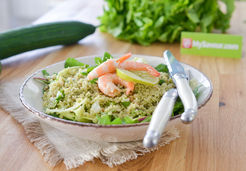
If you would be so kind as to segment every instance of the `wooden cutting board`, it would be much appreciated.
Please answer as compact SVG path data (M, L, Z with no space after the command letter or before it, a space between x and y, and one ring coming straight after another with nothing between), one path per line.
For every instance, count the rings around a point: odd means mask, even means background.
M196 171L205 170L211 171L215 170L222 171L229 170L245 171L246 169L246 103L246 51L243 45L243 59L228 59L208 57L186 56L180 56L179 44L165 44L157 43L147 47L116 40L110 35L97 31L94 35L90 36L74 46L52 48L30 52L19 56L12 60L4 61L5 65L2 73L0 77L0 84L6 82L22 78L38 69L65 59L68 57L76 57L97 54L101 54L107 51L113 54L131 52L137 54L160 56L165 49L170 49L179 60L195 67L202 71L213 81L214 92L212 97L205 107L199 110L199 114L195 121L190 125L183 125L178 118L175 122L180 131L181 137L170 144L161 148L155 152L147 154L117 167L111 168L103 164L98 160L86 163L82 166L74 170L149 170L188 171L192 170ZM42 157L38 150L30 143L25 135L22 127L0 106L0 170L14 171L21 170L26 171L33 170L37 171L52 170L66 170L64 164L60 164L54 168L49 167ZM75 0L71 0L54 9L35 22L39 23L51 21L77 19L95 24L99 24L95 17L102 12L102 1L96 0L85 1ZM246 33L246 2L236 2L236 10L234 13L228 33L242 35L245 43Z

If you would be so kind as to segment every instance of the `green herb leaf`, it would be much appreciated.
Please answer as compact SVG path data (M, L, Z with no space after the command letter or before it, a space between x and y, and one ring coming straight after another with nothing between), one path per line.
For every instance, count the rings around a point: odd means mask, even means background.
M103 57L102 58L102 62L104 62L108 60L109 59L113 59L112 55L111 55L107 52L105 52Z
M163 72L168 73L168 69L167 65L163 64L160 64L154 68L159 72Z
M82 75L88 75L93 69L97 67L98 66L89 66L85 72L82 72Z
M178 96L178 99L177 99L175 104L173 110L172 116L175 116L184 112L184 107L180 98Z
M91 66L87 68L87 73L89 73L95 68L97 67L95 66Z
M46 70L42 70L42 73L44 77L46 77L50 75Z
M96 82L98 79L98 78L94 78L96 79L90 80L90 83L94 84L98 83Z
M122 105L126 108L132 103L129 101L124 101L126 102L121 102Z
M182 31L196 32L194 31L211 32L214 27L215 28L224 32L230 27L230 19L234 10L234 0L209 1L201 0L192 0L194 1L182 0L173 1L171 0L117 0L119 1L111 0L104 0L106 1L103 15L99 17L101 23L100 30L111 34L118 39L141 44L142 45L149 45L154 42L158 41L171 43L180 40L180 36ZM219 3L224 3L226 7L226 12L221 11Z
M83 75L87 76L89 74L86 72L82 72L82 76Z
M67 58L64 65L65 68L76 66L79 66L88 67L88 65L80 62L77 60L73 58Z
M99 65L104 62L102 60L100 57L95 57L94 60L96 65Z
M165 80L160 79L159 81L159 85L163 85L161 84L165 83Z
M182 102L180 98L178 97L174 106L172 116L175 116L180 114L184 112L184 107ZM200 85L196 87L192 90L196 98L197 99L198 99L200 94L199 89L202 85Z

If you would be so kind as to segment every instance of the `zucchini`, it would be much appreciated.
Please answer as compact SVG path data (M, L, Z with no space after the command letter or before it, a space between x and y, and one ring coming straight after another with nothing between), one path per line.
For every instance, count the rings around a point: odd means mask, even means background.
M49 23L34 25L28 27L24 27L9 31L0 33L0 60L20 53L36 49L57 45L68 45L73 44L77 42L87 36L95 32L96 27L92 25L76 21L65 21L61 22L57 22Z

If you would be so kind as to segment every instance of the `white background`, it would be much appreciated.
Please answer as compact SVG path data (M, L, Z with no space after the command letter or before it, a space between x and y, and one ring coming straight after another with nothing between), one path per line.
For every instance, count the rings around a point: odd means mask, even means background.
M38 18L52 8L57 5L61 3L66 0L0 0L0 31L6 31L7 29L14 28L21 26L27 25L29 24Z

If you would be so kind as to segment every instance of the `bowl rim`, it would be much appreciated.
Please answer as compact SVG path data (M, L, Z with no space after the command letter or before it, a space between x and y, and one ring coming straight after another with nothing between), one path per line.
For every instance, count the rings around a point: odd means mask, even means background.
M149 122L141 123L128 124L110 125L103 125L91 123L87 123L76 121L67 120L52 116L45 113L36 109L26 102L23 93L25 87L29 80L34 76L43 70L46 69L50 68L58 64L63 63L66 61L64 60L47 66L38 70L27 77L22 84L19 90L19 98L24 107L32 113L36 115L38 118L45 119L53 121L60 123L83 127L103 128L117 128L132 127L136 127L149 125ZM212 96L213 92L213 87L210 79L202 72L196 68L192 66L182 62L179 63L184 64L196 70L201 73L203 77L205 77L208 81L211 88L207 96L204 100L204 102L199 105L198 108L199 109L204 106L209 101ZM90 56L86 56L76 57L76 59L87 58L91 58L97 56L103 56L101 55L88 55ZM146 55L136 54L132 54L132 56L140 56L149 57L160 58L162 57L156 56ZM180 114L170 118L170 120L173 120L180 117L182 115ZM121 54L112 54L112 56L118 56Z

